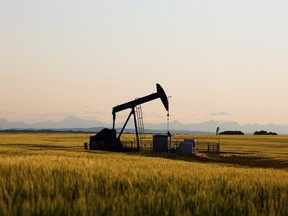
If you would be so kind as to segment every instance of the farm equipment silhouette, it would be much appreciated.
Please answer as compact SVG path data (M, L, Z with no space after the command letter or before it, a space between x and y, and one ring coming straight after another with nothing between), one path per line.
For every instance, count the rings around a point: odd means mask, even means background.
M137 125L136 111L135 108L139 105L160 98L167 112L169 112L169 103L165 92L158 82L156 85L157 92L128 102L120 105L115 106L112 110L113 120L113 128L111 129L105 128L95 135L90 137L89 146L91 150L96 150L117 151L140 151L140 146L139 133ZM124 147L120 140L120 138L129 120L133 114L134 120L135 130L137 145L137 147L131 148ZM116 115L117 113L127 109L131 109L131 111L119 134L117 135L115 127ZM87 143L85 147L87 149Z

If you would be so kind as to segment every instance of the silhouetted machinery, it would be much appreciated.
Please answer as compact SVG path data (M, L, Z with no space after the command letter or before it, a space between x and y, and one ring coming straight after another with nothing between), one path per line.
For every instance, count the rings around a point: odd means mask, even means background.
M135 109L138 105L160 98L167 112L169 112L169 105L167 97L165 92L160 84L156 84L157 92L131 101L117 106L113 107L112 111L113 119L113 128L109 129L105 128L95 135L90 137L89 145L90 149L96 150L119 151L140 150L140 145L138 129L137 124L136 113ZM137 144L137 148L129 149L124 147L121 142L120 138L131 116L132 114L134 118L135 129ZM121 131L117 137L115 126L116 117L116 113L128 109L132 109ZM87 143L85 147L87 149Z

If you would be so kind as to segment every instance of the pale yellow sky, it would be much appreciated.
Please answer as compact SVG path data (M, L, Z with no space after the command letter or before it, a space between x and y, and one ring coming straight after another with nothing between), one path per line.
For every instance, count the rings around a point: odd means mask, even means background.
M287 1L281 1L216 1L158 1L78 1L12 1L4 0L0 6L0 97L1 101L0 118L11 120L32 122L50 120L60 120L72 114L81 118L112 122L111 107L157 91L154 84L160 83L170 97L171 119L187 123L192 123L210 120L227 121L236 121L240 123L281 124L288 124L288 103L286 99L288 74L288 26ZM166 122L166 111L159 100L143 105L144 119L149 122ZM126 113L121 113L118 118L126 120Z

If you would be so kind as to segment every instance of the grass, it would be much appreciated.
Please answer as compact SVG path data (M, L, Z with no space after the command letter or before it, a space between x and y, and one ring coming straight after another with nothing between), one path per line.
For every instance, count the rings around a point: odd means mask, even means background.
M88 141L90 134L40 133L0 133L0 215L288 215L288 136L221 136L221 148L222 154L207 154L202 157L181 156L172 154L136 153L118 153L84 150L83 143ZM196 138L199 143L212 143L217 141L215 135L197 135L193 136L175 135L175 139L181 140L185 137ZM151 136L147 136L146 140L147 144L151 141ZM133 139L131 135L125 135L129 139Z

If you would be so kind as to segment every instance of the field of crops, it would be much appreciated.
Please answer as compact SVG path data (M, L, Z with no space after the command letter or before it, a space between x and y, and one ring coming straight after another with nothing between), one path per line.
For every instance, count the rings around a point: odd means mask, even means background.
M118 153L84 150L83 143L89 141L89 134L57 133L0 133L0 215L288 215L288 136L221 136L221 154L200 154L196 157L162 153ZM180 141L184 138L195 138L198 143L214 143L218 140L215 135L175 135L174 139ZM151 141L151 134L144 141L148 146ZM125 135L127 139L133 139L133 135Z

